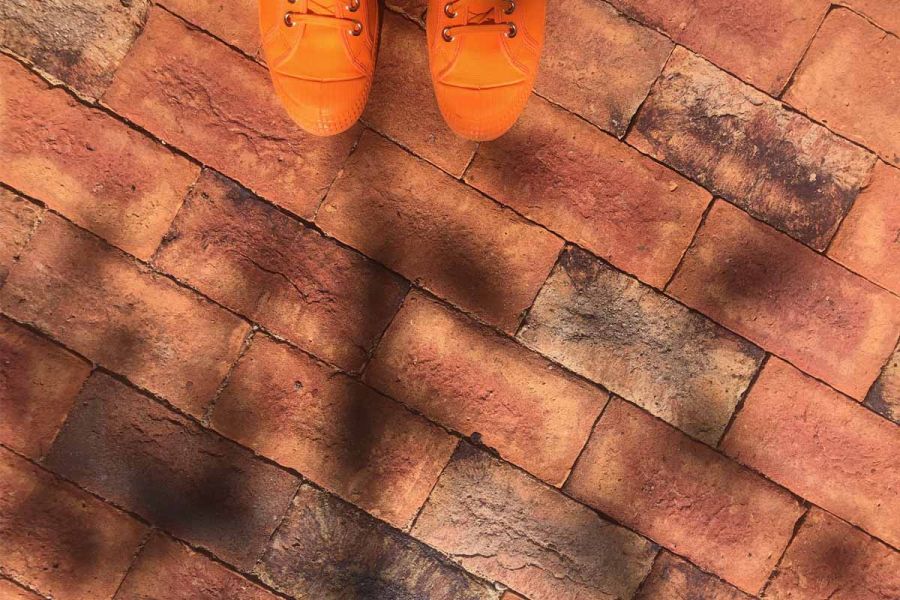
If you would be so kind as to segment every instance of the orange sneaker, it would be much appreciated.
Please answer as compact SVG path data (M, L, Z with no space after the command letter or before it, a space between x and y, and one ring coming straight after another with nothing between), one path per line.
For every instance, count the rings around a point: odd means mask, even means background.
M478 141L496 139L513 125L526 104L535 80L543 41L546 0L429 0L427 16L427 31L431 75L439 107L448 125L461 136Z
M379 29L378 0L259 0L259 11L263 50L277 95L291 117L306 131L321 136L337 134L351 127L362 114L373 79Z

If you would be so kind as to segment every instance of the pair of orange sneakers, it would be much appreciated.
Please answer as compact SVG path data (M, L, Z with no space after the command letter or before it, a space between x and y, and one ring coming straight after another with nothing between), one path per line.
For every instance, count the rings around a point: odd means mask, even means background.
M429 0L427 15L427 40L431 76L439 108L449 126L462 137L481 141L497 138L512 126L524 108L533 86L543 43L546 0ZM373 80L379 38L380 12L377 0L260 0L260 21L264 53L278 96L292 118L305 130L316 135L334 135L351 127L363 112Z

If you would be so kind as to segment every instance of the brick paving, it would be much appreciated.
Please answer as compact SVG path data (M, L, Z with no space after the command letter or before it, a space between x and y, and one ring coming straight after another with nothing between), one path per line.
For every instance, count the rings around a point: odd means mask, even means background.
M476 144L454 137L442 122L428 83L421 0L388 0L376 82L362 123L337 138L314 139L295 128L276 103L259 52L255 0L56 0L0 3L0 598L13 600L274 599L608 600L897 599L900 589L900 4L878 0L706 1L577 0L549 3L547 44L535 93L519 123L498 141Z

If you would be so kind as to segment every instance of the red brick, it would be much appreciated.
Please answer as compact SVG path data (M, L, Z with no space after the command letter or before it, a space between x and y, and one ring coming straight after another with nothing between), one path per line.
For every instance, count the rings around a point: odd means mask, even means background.
M764 221L818 250L824 249L861 188L867 183L875 157L806 118L785 108L781 103L746 85L702 59L679 47L675 51L638 115L627 141L640 150L656 158L712 191L714 195L728 199Z
M292 122L278 103L265 68L202 33L189 28L180 20L156 8L151 13L146 29L122 65L104 99L114 110L206 164L239 181L257 193L303 217L310 218L359 134L353 131L331 138L318 138L304 133Z
M634 600L671 600L675 599L718 600L750 600L751 597L719 579L702 571L688 562L664 550L654 563L653 569Z
M508 589L503 595L500 600L526 600L524 597Z
M227 43L240 49L251 56L256 56L261 48L260 34L258 0L161 0L156 2L193 24L219 38Z
M896 547L900 542L900 437L896 426L780 360L772 357L766 365L722 445L726 453L814 503L878 536Z
M141 524L108 505L69 485L59 482L49 474L0 447L0 549L0 571L48 596L76 600L108 600L112 597L124 575L146 531Z
M718 442L739 400L763 358L762 351L653 289L610 268L580 249L567 249L542 289L518 335L524 342L557 362L639 405L694 437L712 445Z
M0 317L0 442L18 452L33 458L40 458L46 451L64 420L80 387L90 374L90 365L56 345L5 319Z
M412 531L413 535L447 554L470 572L515 588L534 600L630 598L650 568L656 549L652 543L636 534L605 520L592 511L482 451L463 443L444 472Z
M116 600L195 600L199 599L238 600L277 600L276 596L220 564L157 532L143 548L116 596Z
M466 435L479 434L486 445L496 448L504 457L554 485L562 484L589 434L592 426L608 398L607 393L567 375L547 360L418 294L409 297L380 344L366 373L366 379L376 387L431 419Z
M862 191L844 221L828 251L829 256L856 272L900 295L900 209L900 170L879 163L874 169L871 184Z
M898 346L885 366L881 374L866 396L865 404L880 414L900 425L900 346Z
M436 169L411 156L393 144L367 131L319 212L317 222L325 231L453 303L508 331L515 330L521 314L531 303L562 247L562 241L548 232L528 223Z
M877 23L877 25L897 35L900 35L900 4L883 0L842 0L841 4L849 7L871 19Z
M805 598L840 600L877 600L900 597L900 554L820 509L813 507L788 549L763 597L769 600L783 600Z
M385 6L394 11L402 13L419 22L424 24L424 17L427 7L427 0L385 0Z
M0 309L17 320L31 324L93 361L129 378L132 382L164 397L185 410L197 415L212 397L238 353L250 327L230 314L147 269L126 256L54 215L47 214L17 266L0 292Z
M570 493L630 528L634 529L750 594L755 594L763 585L790 538L794 524L802 512L800 505L786 492L701 444L692 440L637 408L618 399L613 399L601 418L566 487Z
M900 331L900 299L760 223L727 203L717 201L669 288L670 293L724 325L857 399L863 397L893 348Z
M406 528L424 502L457 443L456 438L358 382L319 363L299 352L258 335L235 369L215 406L211 419L213 426L224 435L283 465L294 468L313 481L397 527Z
M241 569L249 570L260 555L288 506L299 482L291 474L255 458L249 451L222 438L104 374L95 374L87 382L45 461L49 468L95 494L140 515L158 527L192 543L209 549L217 556Z
M256 567L256 572L264 582L296 598L322 598L399 599L426 598L430 600L497 600L499 592L485 583L478 581L453 565L435 551L332 496L305 484L300 487L283 522L274 535L269 548Z
M92 99L100 96L110 83L117 67L140 32L150 4L149 0L68 0L64 3L54 2L4 2L0 9L0 45L12 50L55 79L61 80L81 94ZM13 85L5 86L6 90L14 89Z
M773 95L777 94L785 85L829 7L828 0L762 0L751 3L728 0L610 0L613 5L639 21L663 31L677 42L704 56L740 78Z
M1 288L16 260L28 242L43 212L40 207L0 187L0 286Z
M838 132L877 152L888 162L900 167L900 105L897 100L897 87L900 80L900 39L879 29L851 11L838 9L831 12L813 42L784 97L787 102Z
M462 174L472 157L476 144L453 133L445 123L436 102L430 76L425 31L405 18L386 12L385 16L375 78L363 119L375 129L408 148L421 157L456 176Z
M185 203L155 259L158 266L216 301L260 324L272 332L347 370L358 370L397 309L407 288L405 282L374 263L344 248L253 196L235 184L210 171L205 171Z
M8 580L0 578L0 600L43 600L42 597L33 592L27 590L19 586Z
M481 144L473 163L467 172L466 181L527 217L545 226L656 287L664 287L692 238L711 196L703 189L571 115L538 98L533 98L522 117L510 132L494 142Z
M0 118L4 123L4 133L0 140L0 161L4 166L0 178L5 183L39 200L117 246L141 258L148 258L159 243L198 172L197 167L100 111L88 108L60 89L53 89L9 58L0 56L0 80L4 81L4 93L0 100Z
M633 116L660 72L673 47L671 41L654 31L625 18L605 3L588 0L569 0L565 2L547 2L545 44L535 89L540 95L578 114L599 127L619 137L623 136Z

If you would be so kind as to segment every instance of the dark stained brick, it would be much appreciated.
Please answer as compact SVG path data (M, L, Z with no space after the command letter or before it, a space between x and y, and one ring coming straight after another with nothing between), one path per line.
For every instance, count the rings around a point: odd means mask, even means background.
M870 389L865 399L865 404L882 415L900 425L900 346L898 346L884 367L879 377Z
M679 46L674 53L637 117L628 141L640 150L651 155L775 227L818 250L825 248L859 191L867 182L876 157L802 116L788 110L775 100L750 87Z
M715 444L721 436L741 395L746 388L762 359L762 352L714 323L692 312L648 286L611 268L576 247L566 251L539 294L519 335L524 342L576 372L606 387L708 444Z
M714 576L705 573L695 566L681 558L664 550L654 563L653 569L634 600L751 600L751 597Z
M335 498L304 483L300 488L283 522L273 537L269 548L255 570L262 580L275 588L297 597L335 600L343 598L409 600L424 598L431 600L496 600L500 593L446 562L438 553Z
M49 468L102 497L140 515L162 528L194 544L208 548L228 562L242 569L250 569L262 552L267 541L284 513L297 486L297 480L291 475L253 457L251 453L199 426L103 374L95 374L89 379L45 461Z

